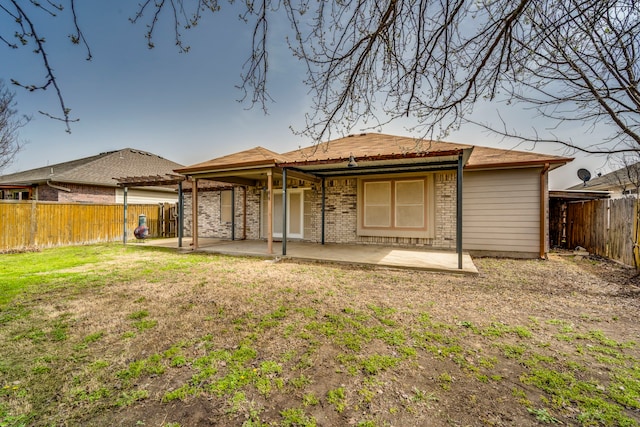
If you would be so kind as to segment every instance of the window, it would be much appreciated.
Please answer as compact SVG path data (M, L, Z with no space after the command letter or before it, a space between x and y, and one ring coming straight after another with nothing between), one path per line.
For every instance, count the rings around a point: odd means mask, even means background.
M232 191L230 190L220 191L220 223L227 223L232 222Z
M395 183L395 226L400 227L423 228L425 224L424 180L417 180L413 181L399 181Z
M391 182L364 182L364 227L389 227L391 224Z
M369 236L416 237L433 237L433 203L428 203L433 194L432 185L432 178L430 174L426 177L361 180L359 187L358 230L358 235Z

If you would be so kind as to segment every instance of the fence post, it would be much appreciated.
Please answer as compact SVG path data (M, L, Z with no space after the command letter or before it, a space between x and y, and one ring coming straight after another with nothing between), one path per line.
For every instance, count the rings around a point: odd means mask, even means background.
M30 230L29 247L35 247L35 244L37 232L37 204L36 200L32 200L31 205L30 226Z
M123 190L123 209L124 213L123 224L123 244L125 244L126 246L127 240L127 198L128 188L125 186Z

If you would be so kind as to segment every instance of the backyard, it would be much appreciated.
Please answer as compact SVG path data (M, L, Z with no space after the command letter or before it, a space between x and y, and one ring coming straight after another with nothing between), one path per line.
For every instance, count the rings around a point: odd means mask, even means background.
M149 247L107 244L0 255L0 427L17 426L352 426L524 426L533 425L636 426L640 424L640 281L634 271L600 258L575 258L569 254L552 254L549 260L473 259L481 273L477 276L450 275L416 271L380 269L187 253Z

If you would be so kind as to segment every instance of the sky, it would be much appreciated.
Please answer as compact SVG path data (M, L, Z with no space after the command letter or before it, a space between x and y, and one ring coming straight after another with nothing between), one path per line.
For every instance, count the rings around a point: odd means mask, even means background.
M137 3L126 0L80 1L76 6L80 25L90 46L93 57L89 62L82 47L71 44L68 37L74 30L68 11L55 18L39 13L35 22L46 41L47 52L72 117L80 120L71 124L71 134L66 133L64 124L41 115L38 110L59 116L60 107L53 90L30 92L15 87L18 112L31 116L31 120L20 132L20 138L25 144L15 161L0 173L6 174L67 161L127 147L148 151L181 164L189 165L257 146L262 146L276 152L285 152L310 145L311 141L291 132L304 126L304 113L310 111L311 99L304 84L304 70L279 37L286 29L287 22L270 22L270 30L274 36L269 59L269 91L273 99L265 116L261 108L238 102L243 93L235 87L241 82L242 67L251 49L251 28L239 20L233 10L216 16L206 12L200 25L183 33L185 43L191 47L189 53L180 53L175 45L169 17L164 16L154 41L156 48L147 49L144 24L130 24L129 19L135 12ZM473 125L466 125L447 137L445 141L574 157L574 161L550 173L550 189L562 189L581 182L577 177L577 170L584 167L593 174L609 172L612 168L604 156L586 156L552 144L519 144L488 133ZM7 83L13 78L24 84L43 82L45 71L32 48L10 49L0 44L0 78ZM496 119L498 110L513 129L543 129L546 125L529 111L498 103L486 103L475 107L475 120ZM594 144L602 139L607 131L576 124L575 128L563 130L576 141ZM383 126L382 133L417 137L407 131L410 121ZM0 28L8 23L6 16L0 14Z

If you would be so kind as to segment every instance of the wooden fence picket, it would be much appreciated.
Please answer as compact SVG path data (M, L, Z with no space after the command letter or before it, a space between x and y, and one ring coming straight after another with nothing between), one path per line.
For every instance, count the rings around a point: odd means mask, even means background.
M42 248L67 245L106 242L122 240L124 227L123 204L92 204L27 201L0 201L0 252L30 248ZM166 206L155 204L148 205L130 204L127 208L127 237L133 239L133 231L138 225L138 216L145 214L150 237L164 236L164 230L171 228L162 223L163 216L161 212Z

